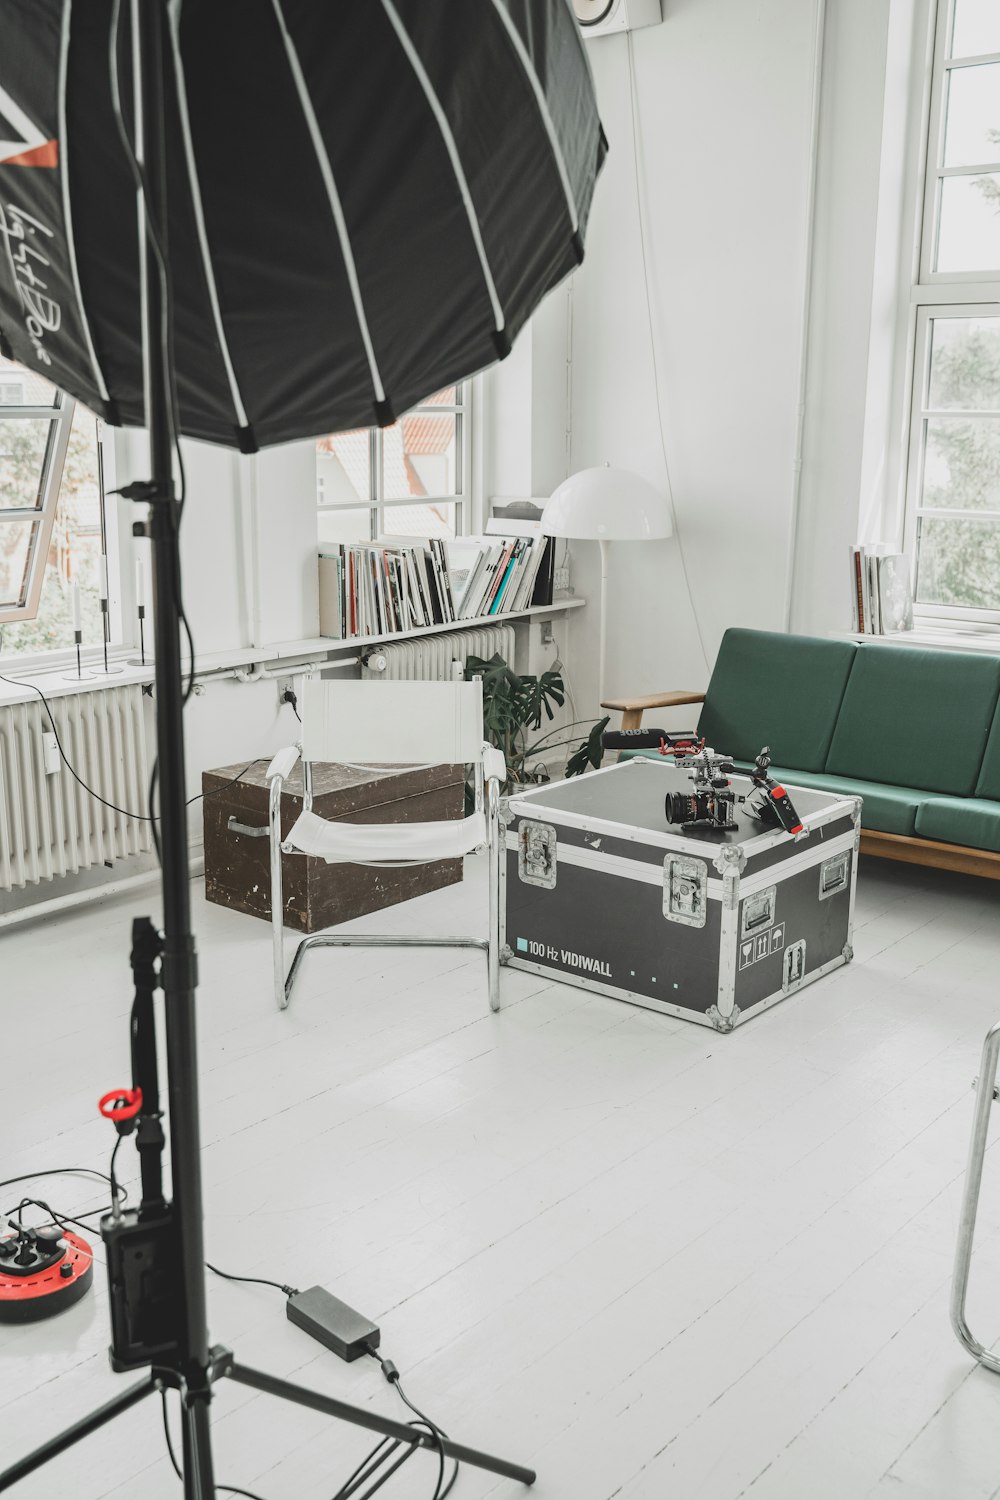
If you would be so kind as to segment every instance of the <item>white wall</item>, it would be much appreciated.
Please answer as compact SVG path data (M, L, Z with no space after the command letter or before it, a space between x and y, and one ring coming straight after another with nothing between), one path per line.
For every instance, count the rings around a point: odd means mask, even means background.
M669 472L680 537L650 545L613 544L609 602L608 694L704 684L723 632L731 624L784 629L799 440L799 385L803 350L817 6L817 0L666 0L664 24L633 33L640 184L659 390L657 401L636 197L627 37L610 37L588 44L611 151L596 194L584 265L566 291L555 292L498 377L490 471L496 492L544 494L568 472L605 461L633 469L662 487ZM827 0L815 215L817 242L812 293L800 516L796 545L793 629L847 628L843 557L857 533L877 216L888 0ZM569 656L581 712L596 711L599 565L596 545L580 542L572 547L574 589L595 602L572 622ZM565 440L567 331L572 351L569 448Z
M660 415L680 538L644 545L612 544L607 685L610 695L705 684L723 630L734 624L783 629L796 468L800 364L802 360L817 0L665 0L665 23L633 34L639 160L634 159L626 36L588 43L611 152L596 193L584 267L547 300L510 355L486 380L484 489L494 495L546 495L570 471L608 460L665 485L636 198L636 166L643 200ZM889 0L827 0L806 411L792 626L806 631L845 628L844 551L856 534L869 361ZM182 541L187 605L199 654L316 634L313 446L293 445L250 459L187 443L190 500ZM204 768L264 755L294 737L294 719L278 706L275 685L210 684L187 710L191 791ZM574 588L593 602L557 633L581 715L597 712L598 550L582 541L572 547ZM898 16L917 0L893 0Z

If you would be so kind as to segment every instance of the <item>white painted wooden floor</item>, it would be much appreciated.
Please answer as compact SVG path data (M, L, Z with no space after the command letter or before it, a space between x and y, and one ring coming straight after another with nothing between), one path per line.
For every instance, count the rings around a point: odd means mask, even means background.
M460 953L323 952L308 959L290 1011L272 1008L266 926L195 900L203 976L200 1003L209 1256L230 1270L327 1287L377 1320L412 1397L456 1437L538 1465L537 1500L889 1500L974 1500L1000 1496L1000 1380L972 1366L947 1327L947 1291L979 1043L1000 1008L1000 891L984 882L868 863L859 882L855 963L726 1037L524 974L505 973L503 1014L488 1016L483 961ZM128 931L152 892L4 935L0 940L4 1129L1 1177L46 1166L106 1164L113 1137L93 1106L102 1091L127 1081ZM0 1333L0 1444L6 1461L122 1387L107 1369L105 1295L97 1294L50 1323ZM224 1383L214 1404L218 1477L274 1500L328 1500L370 1442L365 1435ZM213 1338L235 1346L241 1360L400 1416L401 1408L369 1360L346 1367L287 1322L280 1293L208 1279ZM18 1499L176 1496L153 1403L145 1404L17 1488ZM464 886L411 903L370 923L419 930L475 929L486 894L474 865ZM1000 1159L993 1162L972 1311L978 1333L1000 1337ZM382 1493L430 1500L437 1461L419 1454ZM51 1178L38 1189L67 1212L101 1201L85 1183ZM520 1487L463 1470L456 1500L521 1495Z

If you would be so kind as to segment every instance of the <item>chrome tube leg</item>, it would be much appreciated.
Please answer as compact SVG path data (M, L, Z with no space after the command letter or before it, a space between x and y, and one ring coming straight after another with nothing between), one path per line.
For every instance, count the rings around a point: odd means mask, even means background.
M952 1326L960 1342L984 1367L1000 1374L1000 1356L992 1353L974 1338L967 1324L965 1310L985 1154L1000 1051L1000 1021L987 1034L983 1046L976 1092L975 1109L953 1276L950 1309Z
M500 986L499 982L500 956L500 856L501 831L499 813L499 784L495 778L488 782L488 855L489 877L488 946L487 950L488 968L489 1005L492 1012L498 1012L500 1008Z
M269 797L270 889L273 960L273 974L275 999L280 1010L286 1008L288 1003L285 986L283 924L283 895L281 839L281 798L283 783L281 776L275 776L271 783Z

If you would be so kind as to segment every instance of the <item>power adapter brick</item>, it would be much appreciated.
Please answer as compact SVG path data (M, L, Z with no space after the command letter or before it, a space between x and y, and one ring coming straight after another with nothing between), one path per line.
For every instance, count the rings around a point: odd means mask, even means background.
M289 1320L348 1363L353 1361L372 1349L377 1348L380 1342L380 1330L376 1325L321 1286L317 1285L288 1297L285 1310Z

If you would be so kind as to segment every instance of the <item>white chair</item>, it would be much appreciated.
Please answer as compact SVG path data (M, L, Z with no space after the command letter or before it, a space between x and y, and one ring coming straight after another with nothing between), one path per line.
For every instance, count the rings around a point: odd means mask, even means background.
M499 797L506 770L503 754L484 742L482 682L376 682L305 680L300 695L302 743L278 752L268 767L271 898L275 995L279 1008L286 1008L305 953L313 947L348 946L479 947L487 952L490 1009L499 1010L499 885L501 842ZM286 978L284 956L282 852L314 856L334 862L394 867L487 852L489 863L488 938L338 933L309 936L299 943ZM469 817L441 822L373 825L327 821L313 813L313 762L335 762L355 766L473 764L475 773L475 809ZM303 810L285 839L281 839L281 800L283 784L302 755Z
M974 1238L992 1107L998 1097L997 1074L1000 1057L1000 1020L987 1032L982 1049L979 1074L974 1083L976 1098L951 1290L950 1315L953 1329L958 1339L980 1364L994 1373L1000 1373L1000 1355L992 1351L972 1334L967 1321L966 1304L973 1252Z

